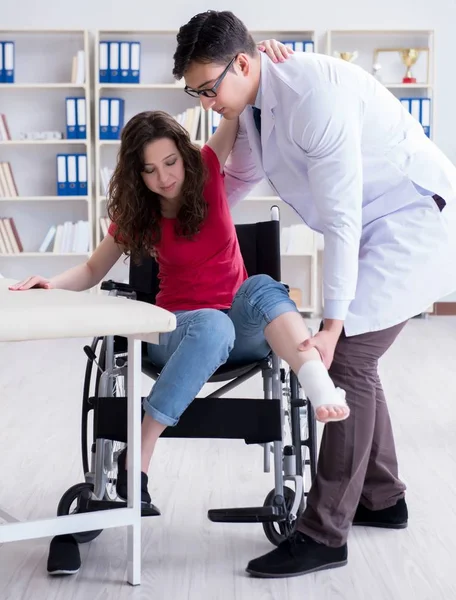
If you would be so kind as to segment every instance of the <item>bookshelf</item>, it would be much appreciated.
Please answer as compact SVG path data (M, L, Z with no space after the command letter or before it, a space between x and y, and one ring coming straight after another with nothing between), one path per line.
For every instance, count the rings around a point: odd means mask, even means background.
M192 98L183 92L182 82L175 83L172 73L177 30L98 30L95 35L94 72L94 101L95 179L95 244L101 241L103 234L100 219L106 216L106 202L105 187L102 180L102 169L114 169L120 144L118 139L100 139L100 98L122 98L124 102L124 125L134 115L145 110L163 110L174 116L199 106L198 99ZM100 42L140 42L140 74L138 83L122 82L100 82ZM196 135L191 137L196 144L201 145L207 140L206 115L201 111ZM108 276L125 281L128 277L128 260L122 257Z
M433 140L435 125L434 70L434 30L328 30L326 37L326 53L333 56L335 52L352 52L357 51L358 55L354 62L375 76L390 92L400 99L415 99L430 98L430 136ZM404 83L403 78L406 73L406 66L402 61L399 51L401 49L420 49L419 55L415 64L411 66L412 73L417 80L413 83Z
M0 40L14 41L15 47L15 83L0 83L1 113L6 115L11 139L0 138L0 163L10 163L18 195L2 192L0 174L0 218L13 219L24 250L17 254L0 254L0 274L14 278L21 278L34 273L50 276L81 262L103 238L100 218L106 217L106 200L100 169L114 169L120 144L119 139L100 139L100 98L122 98L125 103L124 124L136 113L149 109L162 109L175 116L199 105L198 100L184 94L182 82L174 82L172 72L177 30L95 30L93 60L89 52L89 33L85 30L22 29L18 30L0 30ZM331 30L326 32L325 53L358 51L357 64L371 72L376 59L381 65L382 83L398 98L431 98L430 137L434 136L436 112L434 89L434 35L432 30ZM320 271L322 236L307 229L305 249L298 254L282 252L282 279L301 292L300 310L308 315L320 311ZM99 43L105 41L140 42L140 83L99 81L100 60ZM302 222L293 210L279 199L265 181L232 211L235 223L252 222L269 218L271 206L277 205L280 210L282 230ZM86 153L87 157L87 195L56 195L56 154ZM38 251L51 225L84 220L89 223L90 237L87 252L52 252L52 243L46 253ZM69 96L86 98L86 139L66 139L65 98ZM375 51L402 47L429 48L429 54L423 54L412 68L417 83L402 83L405 68L398 54L374 55ZM319 51L314 30L251 30L255 41L273 38L286 42L313 42L315 51ZM212 132L213 114L209 111L202 114L194 142L202 146ZM38 130L63 132L62 139L21 139L21 133ZM80 51L84 51L84 80L75 80L72 76L72 59ZM108 276L125 281L128 276L128 263L123 256ZM90 79L92 67L95 75L92 83Z
M140 30L136 31L110 30L99 30L95 37L95 78L94 82L95 132L95 179L96 199L95 203L96 245L103 238L101 219L106 216L106 200L101 174L103 167L114 168L119 147L119 140L100 140L100 97L122 97L125 102L124 124L135 114L146 109L161 109L175 115L187 109L198 105L198 101L183 93L183 83L173 80L172 71L177 31ZM104 41L138 41L141 45L141 74L139 83L112 83L99 81L100 59L100 44ZM317 255L315 234L308 229L309 242L305 253L297 255L282 254L282 270L287 283L298 289L302 297L300 308L303 313L314 313L317 309L316 293L317 281ZM265 190L256 192L232 212L235 223L248 222L270 218L270 207L275 204L281 207L282 228L302 223L293 211L273 194L267 185ZM315 35L313 31L284 30L280 31L258 30L252 32L255 40L274 38L283 41L312 41L315 45ZM195 142L201 145L208 139L212 129L212 110L202 114L198 135ZM128 277L128 263L123 256L108 277L124 280Z
M90 78L89 33L85 30L67 29L1 29L0 40L14 42L14 83L0 83L1 113L5 115L8 128L6 139L4 133L0 137L0 163L10 165L16 189L0 187L0 218L13 220L22 250L14 253L0 253L0 272L3 276L20 279L34 273L50 277L81 262L92 252L92 206L90 122L91 85ZM57 195L57 154L87 154L87 185L84 195ZM85 98L86 112L86 139L66 139L66 96ZM50 241L46 251L40 249L51 227L80 221L87 222L89 234L82 243L86 250L78 252L75 233L68 229L66 235L72 235L72 241L54 248L55 235ZM55 132L61 139L45 139L42 132Z
M253 190L252 194L235 206L232 210L234 222L238 224L269 220L272 206L278 206L280 214L281 244L281 263L282 281L288 285L298 294L299 300L295 300L300 312L307 315L311 315L318 312L317 296L318 276L318 235L305 225L293 209L274 194L267 181L263 181ZM300 234L304 241L301 245L299 252L287 251L286 237L285 233L290 227L298 225L302 227Z

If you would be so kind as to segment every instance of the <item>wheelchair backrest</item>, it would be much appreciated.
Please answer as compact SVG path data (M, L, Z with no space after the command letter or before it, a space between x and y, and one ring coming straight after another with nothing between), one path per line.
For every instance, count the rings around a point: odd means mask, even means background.
M280 242L280 225L279 221L272 220L258 223L236 225L236 231L241 251L248 275L267 274L277 281L281 281ZM129 278L129 283L137 292L138 300L154 303L159 290L158 269L158 264L152 257L148 256L143 258L139 266L130 259Z

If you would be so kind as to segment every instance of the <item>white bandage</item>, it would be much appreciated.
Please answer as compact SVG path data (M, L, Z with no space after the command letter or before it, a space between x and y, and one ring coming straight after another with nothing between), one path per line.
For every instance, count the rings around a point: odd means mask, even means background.
M306 396L310 401L314 409L321 407L336 406L347 406L345 399L345 391L335 387L329 375L327 370L321 361L317 360L310 360L302 365L297 375L300 384L303 389Z

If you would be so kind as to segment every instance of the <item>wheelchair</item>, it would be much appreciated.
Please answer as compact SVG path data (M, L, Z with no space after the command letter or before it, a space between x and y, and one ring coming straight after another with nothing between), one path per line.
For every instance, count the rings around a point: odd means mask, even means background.
M208 510L208 518L214 522L260 523L271 544L278 545L294 531L299 516L304 509L308 489L316 474L317 442L315 415L293 372L282 368L280 360L272 351L267 358L250 364L222 365L210 378L209 383L223 384L208 396L195 398L183 414L176 426L166 428L161 437L235 439L244 440L246 444L257 444L262 448L264 472L270 472L272 459L274 471L274 485L261 506L245 508L220 508ZM90 346L83 347L87 357L83 391L81 429L81 446L84 481L69 488L59 501L57 515L119 508L127 505L116 496L117 459L127 442L127 339L119 336L95 337ZM248 275L265 274L281 281L279 210L273 206L270 221L236 225L236 231ZM130 261L128 285L111 281L104 281L101 287L111 295L123 296L135 301L154 302L158 289L158 265L152 257L146 257L139 266ZM227 398L221 396L259 373L263 376L263 398ZM155 381L161 372L150 360L143 343L142 372ZM79 543L89 542L100 534L101 530L73 534ZM152 507L142 506L142 517L160 514ZM93 410L93 423L89 428L89 415Z

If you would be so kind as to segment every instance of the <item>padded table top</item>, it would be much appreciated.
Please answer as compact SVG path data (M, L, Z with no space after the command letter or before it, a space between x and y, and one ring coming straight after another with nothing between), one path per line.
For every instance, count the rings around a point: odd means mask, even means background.
M176 325L175 315L156 306L143 302L109 296L102 294L56 290L35 289L24 291L12 291L7 288L17 281L0 277L0 342L66 338L76 338L115 335L132 335L145 341L157 342L156 333L172 331Z

